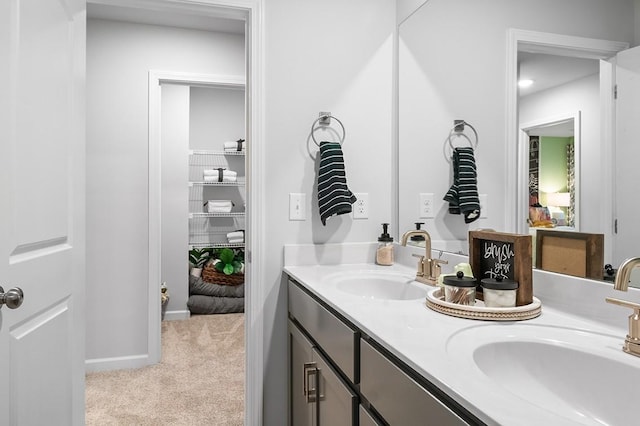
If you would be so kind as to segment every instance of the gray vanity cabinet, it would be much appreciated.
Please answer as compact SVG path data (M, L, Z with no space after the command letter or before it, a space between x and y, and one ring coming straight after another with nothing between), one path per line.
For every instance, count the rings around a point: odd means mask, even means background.
M293 322L289 321L290 395L290 426L354 426L354 414L358 404L358 397L341 378L329 362L318 350L314 345Z
M469 425L447 406L424 387L418 383L364 339L361 342L361 378L360 389L361 393L384 419L389 425L418 426L432 425L443 426Z
M340 426L378 426L382 425L401 426L424 425L450 426L483 424L449 397L381 347L333 309L292 280L288 282L289 338L289 426L323 425Z
M359 408L359 426L384 426L383 423L375 419L374 416L370 413L361 405Z

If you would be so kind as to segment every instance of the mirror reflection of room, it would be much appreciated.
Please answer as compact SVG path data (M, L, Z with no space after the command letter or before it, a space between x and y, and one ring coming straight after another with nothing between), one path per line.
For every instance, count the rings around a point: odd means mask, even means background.
M542 127L529 130L529 225L538 228L559 228L565 230L573 230L575 225L575 156L573 130L573 120L546 127Z

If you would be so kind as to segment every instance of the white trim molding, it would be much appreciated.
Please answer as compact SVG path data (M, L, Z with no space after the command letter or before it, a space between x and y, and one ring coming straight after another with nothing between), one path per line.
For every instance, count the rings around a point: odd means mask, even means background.
M141 355L136 355L121 357L90 359L85 361L85 371L88 373L94 372L109 371L125 369L132 369L145 367L150 364L148 355L145 354Z

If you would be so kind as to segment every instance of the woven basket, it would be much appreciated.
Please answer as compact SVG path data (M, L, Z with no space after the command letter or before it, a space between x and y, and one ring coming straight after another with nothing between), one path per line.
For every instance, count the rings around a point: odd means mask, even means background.
M235 286L244 283L244 274L235 274L227 275L223 273L217 271L214 266L211 264L205 267L202 272L202 281L215 284L224 285Z

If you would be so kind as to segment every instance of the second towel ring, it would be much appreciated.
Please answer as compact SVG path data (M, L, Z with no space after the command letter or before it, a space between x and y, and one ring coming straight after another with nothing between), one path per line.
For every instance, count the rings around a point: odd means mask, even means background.
M315 144L319 147L320 145L316 139L315 138L314 133L317 128L316 129L316 124L320 122L320 121L324 119L331 118L335 119L339 124L342 130L342 137L339 142L340 145L342 145L345 139L346 135L346 131L344 126L341 121L337 118L331 115L321 115L312 123L311 130L311 136Z

